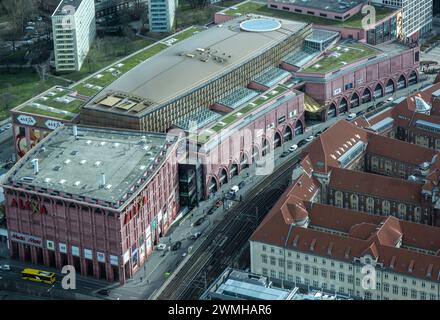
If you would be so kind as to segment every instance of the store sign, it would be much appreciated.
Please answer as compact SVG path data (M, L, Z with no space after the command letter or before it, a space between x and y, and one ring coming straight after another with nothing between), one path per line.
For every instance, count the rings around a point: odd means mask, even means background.
M47 240L46 243L47 249L55 251L53 250L55 250L55 246L53 241Z
M146 229L146 238L149 238L151 233L151 228L149 224L148 227Z
M142 245L141 245L139 250L140 254L140 260L142 260L144 258L145 254L145 244L144 244Z
M105 254L100 252L97 252L97 258L98 262L102 262L105 263Z
M132 257L132 261L133 269L136 265L137 267L138 261L138 249L135 249L132 253L131 259Z
M75 246L73 246L71 247L72 253L73 256L77 256L79 257L80 255L79 248Z
M130 254L128 249L124 254L123 258L123 262L124 264L127 263L130 257Z
M30 116L23 115L19 115L17 118L18 121L22 124L28 125L32 126L35 125L36 121L34 117Z
M62 123L58 121L52 120L47 120L45 123L46 127L52 130L54 130L62 125Z
M157 225L157 216L151 223L151 227L154 231L156 229Z
M84 249L84 255L85 259L92 260L93 260L93 257L92 250L88 249Z
M66 244L60 243L59 244L59 251L62 253L67 253L67 248Z
M150 252L151 250L151 238L147 238L146 244L147 252Z
M158 222L160 223L162 220L162 209L158 214Z
M340 88L338 88L334 90L334 95L340 94L342 91L342 89Z
M110 255L110 264L116 266L120 265L119 264L118 261L118 257L113 255Z
M13 241L25 244L41 247L43 247L43 243L41 238L16 232L10 232L10 237L11 241Z

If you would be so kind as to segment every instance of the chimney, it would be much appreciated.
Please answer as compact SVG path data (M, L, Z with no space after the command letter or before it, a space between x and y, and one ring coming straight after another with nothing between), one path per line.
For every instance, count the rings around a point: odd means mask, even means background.
M33 166L35 176L37 173L38 175L39 169L39 164L38 159L33 159L31 162Z
M77 125L73 125L73 134L75 139L77 139L78 134L78 130Z
M101 187L104 187L106 183L106 177L104 173L101 173Z

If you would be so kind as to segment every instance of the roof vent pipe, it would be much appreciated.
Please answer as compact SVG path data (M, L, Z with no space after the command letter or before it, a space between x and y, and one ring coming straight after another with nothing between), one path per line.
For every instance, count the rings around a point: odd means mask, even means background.
M106 184L106 177L104 173L101 173L101 187L104 187Z
M31 162L33 166L35 176L37 173L38 175L39 169L39 164L38 159L33 159Z

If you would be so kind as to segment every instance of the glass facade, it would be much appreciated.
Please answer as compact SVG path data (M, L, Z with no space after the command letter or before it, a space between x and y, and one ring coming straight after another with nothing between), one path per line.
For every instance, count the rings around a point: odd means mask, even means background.
M394 16L388 20L378 25L373 29L367 31L367 43L372 45L376 45L397 38L397 18Z

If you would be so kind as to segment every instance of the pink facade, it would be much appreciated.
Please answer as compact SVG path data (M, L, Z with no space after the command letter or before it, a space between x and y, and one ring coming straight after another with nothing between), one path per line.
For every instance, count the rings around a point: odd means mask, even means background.
M274 109L260 116L243 127L241 120L230 126L225 134L225 139L220 142L215 140L215 138L204 144L199 149L199 157L204 165L203 174L203 181L205 188L205 197L208 197L214 191L219 189L223 184L228 183L232 176L238 175L241 170L249 165L253 164L274 148L280 147L284 142L292 139L295 135L304 132L305 127L304 116L304 93L295 91L293 95L290 90L287 94L292 95L292 97ZM255 110L255 114L264 109L270 108L270 104L266 104ZM228 131L232 133L228 137Z
M373 101L375 97L376 99L393 93L398 90L403 89L409 85L418 82L419 52L419 48L415 47L407 50L399 54L392 57L385 57L376 62L369 63L366 60L360 61L347 65L339 70L332 71L332 73L322 74L299 72L295 76L305 79L305 93L309 95L321 104L326 106L326 110L322 113L322 118L326 120L328 112L333 116L350 110L350 108L355 107L362 103ZM336 110L333 113L331 109Z
M76 196L60 194L56 196L41 188L29 190L5 184L5 205L11 257L37 264L42 264L60 269L65 265L73 265L79 274L123 283L141 268L160 236L165 235L179 209L178 176L176 153L176 145L170 146L170 152L156 173L149 181L146 186L133 194L119 210L92 203L91 199L81 199Z

